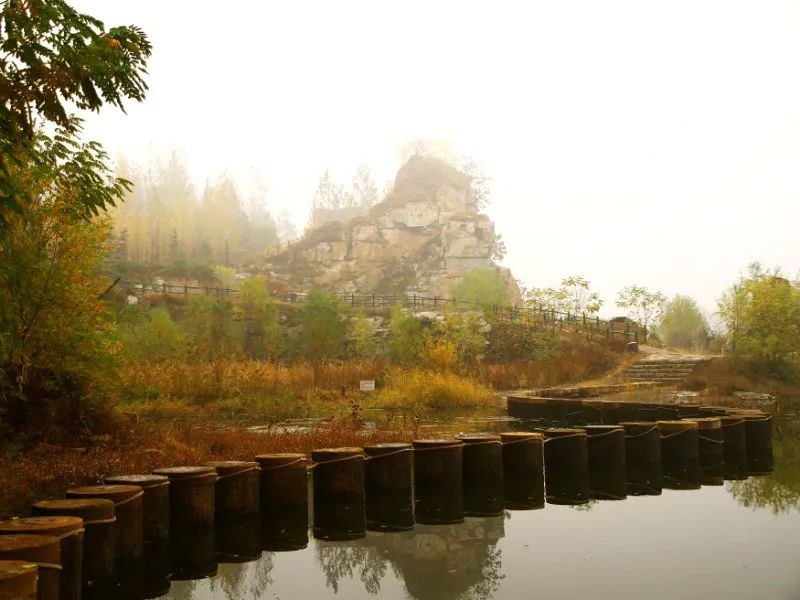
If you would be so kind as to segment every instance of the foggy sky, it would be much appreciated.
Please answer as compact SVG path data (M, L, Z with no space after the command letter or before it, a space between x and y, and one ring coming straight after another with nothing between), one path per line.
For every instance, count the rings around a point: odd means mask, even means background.
M348 184L358 164L368 163L381 189L399 166L398 147L409 138L449 139L461 153L474 157L493 178L490 214L509 247L505 264L529 286L555 286L563 276L580 274L591 280L606 302L603 315L621 312L613 306L618 288L631 283L695 297L708 312L715 310L715 299L752 260L794 276L800 269L800 246L797 241L800 189L800 3L794 1L723 1L395 2L276 2L157 0L73 0L74 6L111 24L135 24L146 30L154 46L147 101L129 107L127 117L111 107L88 119L86 137L101 141L113 156L121 152L144 164L154 154L180 150L198 187L228 170L245 190L258 178L267 186L272 214L287 206L300 229L306 223L318 175L326 168Z

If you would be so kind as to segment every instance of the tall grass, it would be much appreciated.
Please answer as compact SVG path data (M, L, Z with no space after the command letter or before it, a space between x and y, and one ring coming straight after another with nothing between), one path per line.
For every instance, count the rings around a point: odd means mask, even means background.
M468 408L483 407L496 403L497 397L489 388L472 378L451 373L414 369L397 369L389 372L385 379L385 386L372 401L379 406L389 408L427 408L431 409L452 408Z
M470 369L476 379L498 390L545 387L565 383L572 383L592 378L605 373L614 367L619 360L619 354L613 352L605 345L579 340L564 341L558 354L551 358L531 362L517 361L499 364L478 363Z

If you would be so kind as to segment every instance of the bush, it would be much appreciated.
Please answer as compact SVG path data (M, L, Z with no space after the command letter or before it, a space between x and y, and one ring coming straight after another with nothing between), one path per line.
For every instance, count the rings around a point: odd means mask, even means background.
M396 369L387 374L384 388L379 392L374 401L379 405L385 407L420 409L465 408L485 407L497 403L497 398L490 389L473 379L446 372L439 371Z

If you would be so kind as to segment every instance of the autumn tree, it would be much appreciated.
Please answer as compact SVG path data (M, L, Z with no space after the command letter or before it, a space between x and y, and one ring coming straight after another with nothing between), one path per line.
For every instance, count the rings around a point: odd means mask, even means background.
M510 305L510 297L507 283L500 272L496 268L486 267L482 267L468 270L456 284L453 289L453 296L456 300L483 306L502 305Z
M729 339L729 346L733 354L776 365L782 362L795 360L800 353L800 284L783 277L779 271L764 270L757 262L750 266L748 274L728 290L719 301L719 313L725 323Z
M674 348L693 349L700 348L706 345L709 337L709 330L707 321L694 300L687 296L677 295L666 304L656 328L658 335L666 345Z
M570 276L563 279L559 288L532 288L524 292L525 302L538 309L566 313L577 316L582 314L593 315L599 311L603 304L597 292L591 290L591 282L580 276Z
M636 285L631 285L619 290L616 305L621 308L627 309L629 317L648 330L661 314L663 310L667 300L666 296L661 292L651 292L647 288Z
M109 282L98 275L98 262L108 250L109 223L101 213L121 199L131 183L112 174L107 156L98 143L80 141L81 122L70 113L70 106L96 111L106 103L122 108L126 100L141 101L145 94L145 63L152 49L144 33L134 27L107 28L98 20L78 12L62 0L9 0L0 5L0 185L0 410L11 429L35 431L35 415L47 422L53 413L74 424L83 416L84 401L96 386L103 363L115 351L108 317L101 300Z
M0 6L0 206L0 223L7 222L12 211L21 214L25 205L37 199L32 193L29 180L19 177L19 170L35 169L53 174L48 191L55 194L63 193L73 198L70 207L71 215L87 218L116 203L121 196L119 187L109 187L103 177L105 157L97 155L98 145L88 148L83 160L76 160L76 136L80 130L80 123L69 111L70 107L98 111L105 103L124 109L125 100L142 101L147 89L144 79L146 62L151 53L150 43L142 30L131 26L106 28L101 21L77 11L62 0L8 0ZM46 123L57 126L61 131L44 153L38 128Z

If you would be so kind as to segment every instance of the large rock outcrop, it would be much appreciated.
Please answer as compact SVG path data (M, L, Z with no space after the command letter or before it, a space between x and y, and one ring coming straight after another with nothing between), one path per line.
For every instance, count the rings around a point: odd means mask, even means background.
M453 285L469 270L481 267L497 269L508 282L512 300L519 300L519 289L509 271L493 264L492 257L496 239L494 225L487 215L476 212L468 177L439 159L415 155L399 170L392 191L384 201L374 206L368 213L345 222L331 221L313 230L281 252L266 259L266 269L272 279L283 282L294 291L306 290L315 285L343 293L368 294L416 294L422 296L450 297Z

